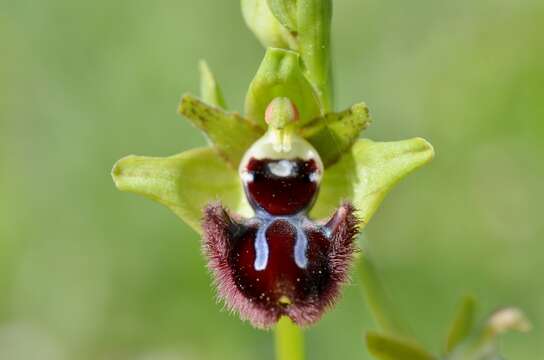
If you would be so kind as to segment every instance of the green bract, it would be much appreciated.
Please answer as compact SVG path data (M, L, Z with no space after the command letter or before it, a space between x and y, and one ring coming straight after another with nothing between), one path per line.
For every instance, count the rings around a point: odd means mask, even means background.
M216 80L207 63L202 60L199 65L201 82L200 84L201 92L201 98L208 103L215 106L222 108L226 108L226 104L221 90Z
M465 297L462 301L455 317L452 323L446 340L445 351L446 353L450 353L468 337L474 326L475 321L476 303L472 297Z
M325 110L332 109L332 98L330 62L329 50L330 48L330 26L332 14L332 0L297 0L297 32L301 57L304 62L308 77L312 82L316 88Z
M264 118L264 113L267 107L274 98L281 97L289 98L297 107L300 113L300 118L299 122L303 124L322 114L319 100L312 85L303 73L300 60L299 54L293 51L274 48L269 48L266 52L265 56L255 76L250 85L246 96L245 107L245 113L247 117L265 127Z
M286 29L285 29L272 13L267 4L266 0L241 0L242 13L245 21L249 28L252 30L263 46L268 47L274 47L290 49L290 48L297 49L297 42L294 36Z
M294 33L296 33L297 29L297 0L267 0L268 6L270 10L276 18L285 28Z
M366 339L369 351L369 352L378 359L383 360L399 360L403 359L418 360L432 360L436 359L434 356L428 353L420 346L408 340L375 333L368 333Z
M332 15L332 0L241 0L242 10L247 24L264 46L288 49L299 52L304 65L304 73L312 83L319 98L324 111L329 111L332 107L332 102L330 58L330 27Z

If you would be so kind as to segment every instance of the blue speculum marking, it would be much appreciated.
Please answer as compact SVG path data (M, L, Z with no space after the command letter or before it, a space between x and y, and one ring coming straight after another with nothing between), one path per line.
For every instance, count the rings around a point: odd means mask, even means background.
M261 225L258 230L256 235L255 244L255 251L256 255L254 263L255 270L260 271L266 269L269 253L269 249L268 244L266 238L266 232L271 221L265 224Z
M298 224L295 228L296 228L296 240L295 244L294 253L295 262L299 267L303 269L307 267L308 260L306 255L306 251L308 247L308 240L306 235L302 228L302 224Z
M291 216L277 216L271 215L263 211L258 211L256 216L261 222L256 235L254 247L256 256L255 257L254 266L255 270L260 271L265 270L268 262L269 252L268 241L266 237L266 233L270 225L276 221L282 220L287 222L296 229L296 241L293 249L295 262L299 268L305 269L308 265L308 261L306 253L308 246L308 239L303 229L303 223L308 220L304 214L298 214Z

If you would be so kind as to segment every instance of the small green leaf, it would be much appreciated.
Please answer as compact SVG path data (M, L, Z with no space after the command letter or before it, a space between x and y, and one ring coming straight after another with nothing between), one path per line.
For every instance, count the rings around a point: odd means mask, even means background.
M459 306L459 308L449 331L446 343L446 352L447 354L451 353L456 346L457 346L469 336L474 327L476 303L473 297L465 297Z
M296 39L292 35L276 18L272 13L267 3L267 0L241 0L242 13L245 21L250 30L255 34L264 47L273 47L296 50L298 48Z
M330 32L332 13L332 0L297 0L297 24L299 49L308 77L312 84L317 88L319 98L323 105L325 111L330 111L332 107L331 70L330 57Z
M201 232L200 223L203 207L210 201L219 200L228 208L237 213L250 216L252 213L244 195L243 191L237 172L229 167L211 148L198 148L167 158L143 157L131 155L119 160L114 166L111 174L118 190L136 193L158 202L168 207L179 217L199 233Z
M324 218L330 215L341 199L352 201L362 222L361 227L365 226L375 212L389 190L402 178L431 160L434 155L433 147L426 141L420 137L407 140L392 142L376 142L366 139L358 140L352 147L350 152L346 153L339 161L325 171L317 202L312 212L313 218Z
M265 127L264 116L267 107L274 98L281 97L289 98L298 108L300 118L299 125L303 125L310 120L321 115L320 104L314 89L305 77L301 68L299 55L295 52L287 50L273 48L269 48L255 76L250 85L246 96L245 107L246 117Z
M329 113L313 120L300 129L300 135L306 138L317 150L321 156L325 166L329 166L335 162L350 148L360 135L361 131L367 128L371 121L367 106L363 103L353 105L350 109L337 113Z
M263 130L253 123L243 118L238 113L228 113L218 108L210 106L199 100L186 94L182 99L179 108L179 112L193 124L204 132L217 151L233 168L237 167L246 150L263 134Z
M225 101L221 90L216 80L207 63L203 60L199 61L200 79L200 89L201 99L205 102L217 107L224 109L226 108Z
M381 279L366 249L363 248L357 259L357 268L364 297L374 320L381 330L390 335L407 337L409 333L406 327L399 319L398 313L393 306L387 293L386 292Z
M273 14L281 24L293 33L297 33L297 0L267 0L268 5L270 9Z
M367 346L370 353L378 359L383 360L432 360L437 358L429 353L419 345L409 341L402 339L374 333L368 333L366 337Z

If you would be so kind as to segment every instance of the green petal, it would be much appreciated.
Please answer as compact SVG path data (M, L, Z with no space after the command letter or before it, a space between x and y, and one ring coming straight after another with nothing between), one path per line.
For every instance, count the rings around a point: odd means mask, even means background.
M297 0L267 0L268 5L270 9L273 14L281 24L292 32L297 32Z
M300 129L300 134L308 140L317 150L321 156L322 160L327 167L337 161L341 156L345 152L349 149L358 138L362 130L366 129L370 122L369 111L365 103L354 104L350 109L337 113L329 113L324 116L316 118Z
M298 108L300 117L299 125L303 125L310 120L321 115L320 105L316 94L312 86L308 81L302 71L299 56L296 52L281 49L269 48L248 90L245 103L245 111L248 118L260 124L265 127L264 116L266 108L273 99L277 97L285 97L290 99Z
M459 308L449 331L446 343L446 353L451 353L456 346L457 346L468 337L473 329L475 318L476 301L471 297L465 297L459 306Z
M255 34L264 47L273 47L297 50L297 44L296 40L290 32L284 27L281 24L272 13L267 3L267 0L241 0L242 13L245 21L250 30Z
M203 60L199 62L200 78L200 87L201 99L205 102L217 107L225 109L226 107L225 101L221 90L216 80L207 63Z
M379 206L387 192L401 179L408 174L431 160L434 154L432 146L421 137L407 140L394 142L376 142L366 139L359 140L353 146L350 152L346 153L339 161L325 171L319 197L311 215L317 218L323 218L329 216L338 205L340 200L344 199L352 201L359 212L359 216L362 221L362 228L366 225Z
M258 126L243 118L238 113L229 113L215 107L210 106L193 97L187 95L182 98L179 108L179 112L187 118L190 122L203 131L218 152L233 168L237 168L240 161L245 152L258 138L262 136L263 132Z
M378 359L383 360L432 360L437 358L430 354L427 351L417 344L401 339L389 336L377 334L378 333L368 333L366 339L369 352Z
M167 158L143 157L131 155L119 160L115 165L112 171L112 176L116 185L119 190L136 193L156 201L168 207L178 216L195 230L201 232L200 223L203 207L210 201L220 200L227 207L233 211L245 215L251 215L251 211L243 193L242 187L236 171L232 169L210 148L198 148Z
M316 87L318 91L318 95L323 104L325 110L330 112L332 105L331 83L330 44L330 33L332 13L332 0L297 0L297 23L299 50L309 79Z

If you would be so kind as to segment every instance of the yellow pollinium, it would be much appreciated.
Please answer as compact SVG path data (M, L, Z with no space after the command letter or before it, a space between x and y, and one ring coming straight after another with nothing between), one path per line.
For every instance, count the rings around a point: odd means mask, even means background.
M291 304L291 300L287 296L283 295L278 299L278 303L281 305L285 305L283 306L289 305Z

